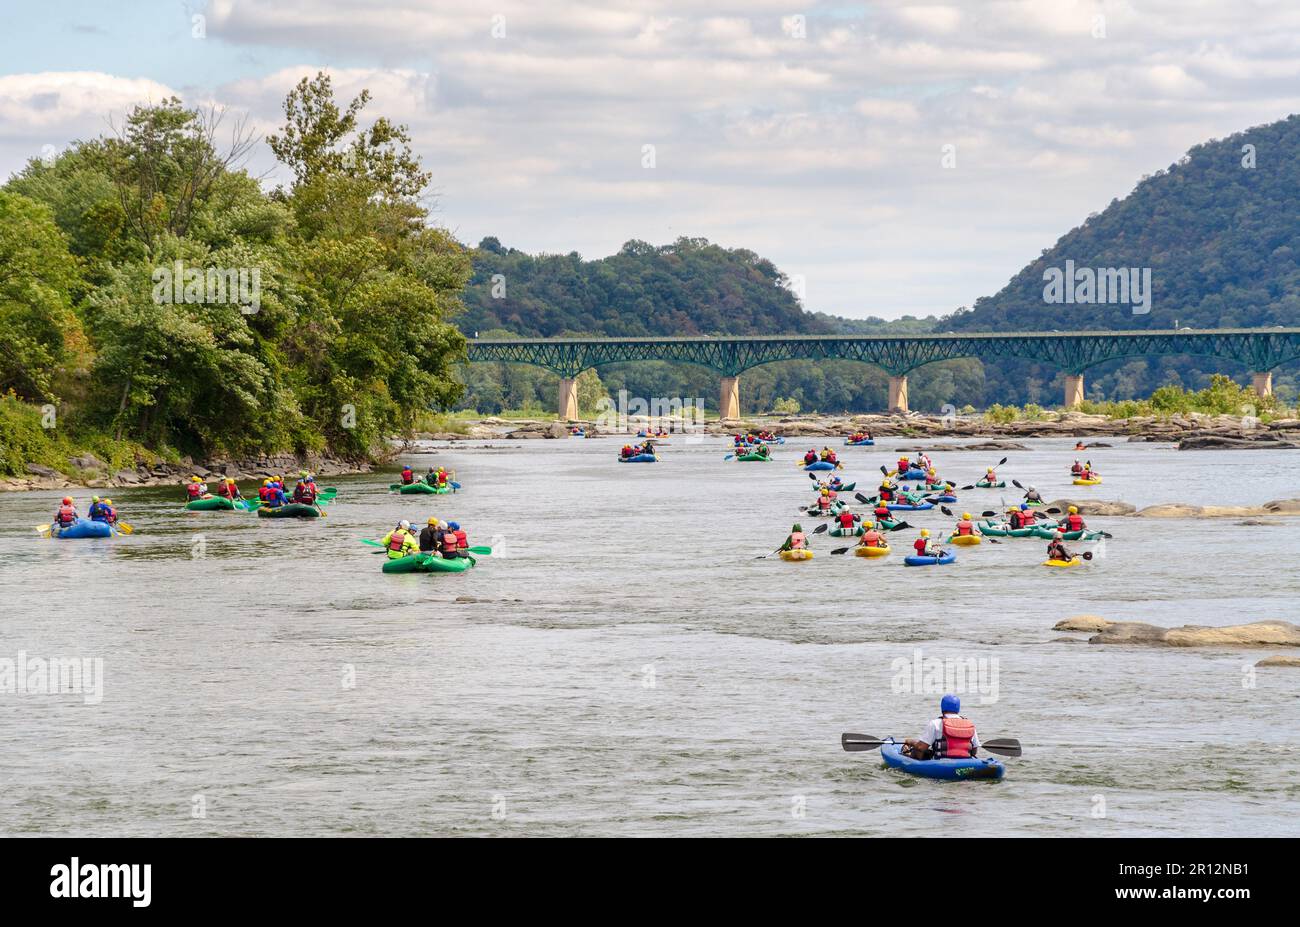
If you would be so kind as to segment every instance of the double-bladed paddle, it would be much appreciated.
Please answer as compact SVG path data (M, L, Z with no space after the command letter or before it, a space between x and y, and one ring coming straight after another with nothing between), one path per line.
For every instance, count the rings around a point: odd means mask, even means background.
M874 750L884 745L899 743L895 738L881 739L873 736L854 733L844 733L841 737L842 748L847 752L862 752ZM1010 757L1019 757L1023 755L1021 743L1015 738L1002 738L980 742L980 748L989 752Z

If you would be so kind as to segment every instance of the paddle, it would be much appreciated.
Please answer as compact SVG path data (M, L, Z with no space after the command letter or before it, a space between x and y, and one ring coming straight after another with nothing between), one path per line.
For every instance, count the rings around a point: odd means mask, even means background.
M33 526L33 529L40 534L48 534L52 532L53 528L52 524L45 524Z
M114 526L117 530L126 535L131 535L135 530L133 526L128 523L119 520Z
M824 523L820 525L812 532L814 535L826 532L830 527L828 523Z
M899 743L892 738L885 740L869 735L850 733L843 733L841 739L842 746L845 751L852 752L863 752L877 749L885 744ZM1019 741L1013 738L1001 738L980 742L980 748L989 752L1010 757L1018 757L1023 755L1022 747Z

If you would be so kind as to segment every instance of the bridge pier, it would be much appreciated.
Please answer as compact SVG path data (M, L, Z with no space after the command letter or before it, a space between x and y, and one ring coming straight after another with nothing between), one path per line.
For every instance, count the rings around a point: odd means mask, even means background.
M720 419L740 419L739 388L739 376L730 377L722 377L720 383L719 411Z
M576 378L561 377L558 388L557 417L559 421L576 421L578 417L578 408Z
M1084 402L1084 380L1083 375L1067 375L1065 376L1064 393L1064 408L1069 409L1078 408Z
M906 374L901 376L893 376L889 377L888 398L888 408L891 413L896 412L906 413L910 411L908 403L908 383Z
M1265 398L1271 396L1273 392L1272 387L1272 371L1252 372L1252 386L1257 396L1261 398Z

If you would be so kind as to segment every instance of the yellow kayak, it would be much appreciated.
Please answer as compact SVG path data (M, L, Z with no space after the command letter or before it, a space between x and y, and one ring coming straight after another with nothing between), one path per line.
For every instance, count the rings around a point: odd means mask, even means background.
M854 550L855 556L873 558L887 556L892 549L888 547L876 547L859 545Z
M1101 477L1090 479L1081 479L1077 478L1073 480L1073 485L1096 485L1102 482Z
M812 559L813 553L810 549L781 550L780 554L781 559L793 562Z
M973 535L957 535L955 534L948 537L948 542L954 545L961 546L974 546L978 545L982 542L982 538L979 534Z
M1069 561L1052 559L1044 561L1042 565L1049 567L1064 568L1075 567L1081 564L1082 561L1080 557L1075 557Z

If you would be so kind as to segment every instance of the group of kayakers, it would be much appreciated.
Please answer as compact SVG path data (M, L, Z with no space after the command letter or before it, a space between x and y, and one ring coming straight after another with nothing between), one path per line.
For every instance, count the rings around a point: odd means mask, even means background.
M1094 470L1090 460L1082 464L1076 459L1073 463L1070 469L1071 476L1075 479L1090 480L1097 479L1101 476Z
M851 444L855 444L868 441L875 441L871 432L867 430L859 430L850 434L846 440Z
M92 521L101 522L112 526L118 524L118 514L111 499L102 499L97 495L93 495L86 516ZM65 528L76 522L80 517L72 497L66 495L61 501L51 522L53 527Z
M416 476L411 466L407 464L402 468L399 479L402 485L412 485L420 481L436 488L448 488L452 477L451 473L441 466L428 468L428 472L421 478Z
M901 454L896 463L896 475L902 476L911 470L919 470L927 474L935 472L931 458L923 452L918 452L918 457L914 460L907 454Z
M634 445L632 444L625 444L620 450L620 458L627 459L644 454L655 455L655 447L651 441L648 440L643 443Z
M743 447L748 445L752 445L774 443L779 440L775 434L767 430L762 430L757 432L737 433L733 434L733 443L735 447Z
M805 466L813 464L819 461L838 465L839 462L836 454L828 445L819 452L816 448L811 448L804 454L803 461Z
M456 521L444 521L431 516L417 536L408 520L402 519L396 527L381 539L389 559L396 559L415 554L426 554L447 559L469 556L469 545L466 531Z

